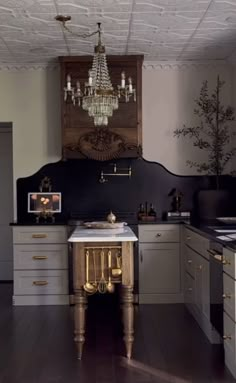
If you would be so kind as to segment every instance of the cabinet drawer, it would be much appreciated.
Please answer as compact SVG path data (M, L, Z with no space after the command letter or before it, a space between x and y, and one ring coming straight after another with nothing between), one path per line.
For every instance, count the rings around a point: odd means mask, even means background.
M228 349L232 357L234 358L235 352L235 323L224 311L224 347Z
M139 225L139 241L142 242L179 242L180 240L180 229L178 225Z
M47 243L67 243L67 228L63 226L59 226L49 227L41 225L36 227L32 226L13 227L13 242L14 244Z
M209 248L209 240L206 238L202 236L187 228L184 228L184 243L191 248L203 256L207 259L209 259L209 254L207 251Z
M223 294L224 302L224 311L226 311L229 316L235 321L236 321L235 304L235 297L236 281L229 276L227 274L223 273L223 286L224 296Z
M68 270L36 270L34 271L14 271L14 295L36 295L59 294L68 294Z
M20 270L51 269L68 269L68 244L58 244L53 245L49 244L18 244L14 246L14 270Z
M195 265L196 253L194 253L194 251L186 246L187 245L184 245L184 249L185 259L184 258L185 265L185 269L193 278L195 275Z
M234 252L229 250L226 248L224 248L223 251L223 256L225 264L223 265L223 269L225 273L229 274L232 278L236 279L235 264L235 254Z

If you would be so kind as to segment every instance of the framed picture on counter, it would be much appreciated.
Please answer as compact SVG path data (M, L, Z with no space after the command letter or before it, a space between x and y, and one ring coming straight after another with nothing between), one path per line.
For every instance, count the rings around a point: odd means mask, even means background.
M55 213L61 213L61 193L59 192L32 192L28 193L28 213L32 213L49 212L54 214Z

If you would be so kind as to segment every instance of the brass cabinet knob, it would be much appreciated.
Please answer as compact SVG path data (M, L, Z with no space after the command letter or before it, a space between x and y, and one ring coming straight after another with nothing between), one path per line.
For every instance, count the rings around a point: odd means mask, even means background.
M192 260L190 259L186 261L190 264L192 264Z
M226 340L231 340L232 338L232 336L230 335L223 335L223 339Z
M187 235L186 240L190 241L188 240L191 240L191 238L192 237L188 236Z
M230 299L231 298L231 294L223 294L222 296L224 299L229 298Z
M157 233L156 236L156 237L160 237L161 235L161 233Z

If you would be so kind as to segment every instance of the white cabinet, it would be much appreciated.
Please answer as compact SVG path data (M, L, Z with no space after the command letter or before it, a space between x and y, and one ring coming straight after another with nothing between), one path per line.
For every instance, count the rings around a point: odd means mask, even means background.
M139 225L139 303L175 303L183 301L181 278L180 236L180 226L177 224L147 224L143 225Z
M210 291L209 268L209 261L204 258L204 257L197 255L196 254L195 267L195 273L194 277L195 285L195 293L194 302L196 306L196 310L203 316L206 317L203 319L210 321Z
M205 237L195 232L188 227L183 227L183 244L182 248L184 261L184 300L187 307L209 339L211 343L220 343L220 338L218 334L211 325L210 318L210 279L209 256L208 250L210 246L209 240Z
M236 262L236 252L230 249L224 248L223 253L223 287L224 309L224 335L223 337L224 341L225 359L225 363L231 372L236 379L236 349L235 345L236 333L236 306L235 302L236 292L236 272L235 268Z
M13 305L46 305L69 304L68 281L68 256L67 233L67 226L52 226L41 225L37 226L13 226L13 245L14 267L14 286Z

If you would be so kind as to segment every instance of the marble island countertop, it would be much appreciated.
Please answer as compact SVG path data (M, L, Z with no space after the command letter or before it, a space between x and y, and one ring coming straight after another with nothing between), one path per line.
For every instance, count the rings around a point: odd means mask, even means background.
M68 239L68 242L112 242L116 241L120 242L124 242L128 241L133 242L138 241L138 239L129 226L127 226L121 229L91 229L85 228L81 226L77 226L71 235Z

